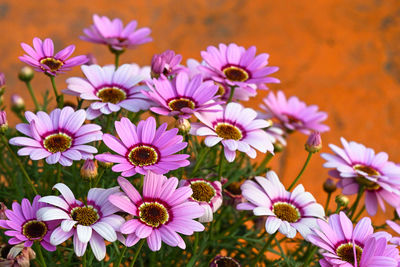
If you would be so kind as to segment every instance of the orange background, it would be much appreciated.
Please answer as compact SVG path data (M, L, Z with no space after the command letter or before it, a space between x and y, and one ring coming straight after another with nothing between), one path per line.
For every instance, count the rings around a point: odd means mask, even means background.
M6 100L13 93L23 94L29 110L33 108L25 87L17 78L17 72L24 64L17 59L23 53L19 42L32 43L33 36L53 38L57 51L70 44L78 46L74 55L92 52L101 64L113 63L113 58L106 47L85 42L79 39L83 29L92 23L92 13L121 18L125 23L134 19L138 20L139 27L147 26L151 28L154 42L126 52L122 57L122 63L135 62L141 65L149 65L152 54L172 48L186 59L191 57L200 60L200 51L211 45L233 42L246 47L256 45L259 52L270 53L270 64L281 68L274 76L282 80L282 84L269 86L274 90L281 89L288 95L296 95L308 104L316 104L330 115L327 124L331 127L331 131L323 135L324 151L329 152L328 143L339 144L339 137L360 142L379 151L388 151L391 161L400 162L399 136L400 122L400 2L393 0L305 0L289 1L201 0L179 1L174 0L144 1L62 1L48 0L34 1L1 1L0 6L0 27L2 34L0 41L0 71L5 72L7 79ZM307 136L297 133L290 137L286 154L279 155L287 160L273 158L273 165L281 174L286 184L290 183L301 167L306 157L303 146ZM322 204L327 196L320 193L322 184L327 176L327 170L322 167L324 161L317 154L313 159L302 180L307 190L311 191ZM48 79L38 72L32 86L39 92L52 88ZM58 89L65 88L66 77L81 75L78 67L71 72L57 77ZM248 106L257 107L267 92L261 90L259 95L249 103L243 103ZM281 165L286 165L286 171L282 171Z

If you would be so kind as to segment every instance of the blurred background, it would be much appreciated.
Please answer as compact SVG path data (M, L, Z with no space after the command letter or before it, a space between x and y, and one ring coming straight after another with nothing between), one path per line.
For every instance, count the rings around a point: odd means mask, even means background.
M184 59L193 58L200 60L200 51L211 45L234 42L245 47L256 45L258 53L265 52L270 54L270 65L280 67L279 71L272 76L280 79L282 84L270 85L271 90L283 90L287 96L295 95L308 104L316 104L330 115L326 122L332 130L322 135L324 146L322 152L329 152L328 143L340 144L340 136L359 142L378 151L386 151L393 162L400 162L400 2L396 0L296 0L267 1L263 0L201 0L179 1L166 0L126 1L88 1L76 0L0 1L0 28L3 36L0 40L0 71L5 73L7 81L6 102L14 92L24 97L28 109L34 109L24 84L18 80L17 73L24 64L17 58L23 54L20 42L31 44L34 37L53 38L57 51L71 44L76 44L76 51L73 55L92 53L101 65L112 63L113 57L105 46L92 44L79 39L83 29L92 23L92 14L106 15L111 18L120 17L126 25L130 20L137 20L140 27L146 26L152 29L153 42L122 54L121 63L135 62L141 65L149 65L153 54L171 49L183 55ZM307 155L303 148L307 137L298 132L289 137L287 150L272 160L272 164L287 185L293 180L302 166ZM326 194L321 193L323 181L327 178L327 170L322 167L323 159L316 153L302 179L305 188L314 194L320 203L325 204ZM38 72L31 83L40 96L46 89L51 90L50 80ZM81 76L79 67L56 78L59 90L66 87L65 79L71 76ZM268 92L260 90L258 96L243 105L257 108ZM8 122L14 126L18 121L12 116Z

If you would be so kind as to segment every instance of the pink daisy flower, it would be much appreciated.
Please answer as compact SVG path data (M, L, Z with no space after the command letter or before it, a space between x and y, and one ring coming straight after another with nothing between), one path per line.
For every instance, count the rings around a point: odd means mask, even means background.
M87 66L85 65L81 67L82 71L87 78L74 77L67 79L68 89L63 91L63 93L78 96L83 99L93 101L87 109L87 119L92 120L103 114L107 115L114 112L118 112L122 108L134 112L141 110L146 110L150 107L150 103L141 92L144 88L138 85L145 77L137 65L124 64L116 70L114 65L110 65L103 67L96 65Z
M399 235L400 235L400 225L399 225L393 221L387 220L386 223L389 227ZM400 246L400 236L396 237L394 237L389 241L392 243L398 245L396 246Z
M354 229L351 220L346 216L344 212L340 212L340 214L334 214L329 217L329 223L322 220L318 220L318 228L313 229L314 233L307 236L310 242L324 250L322 254L324 257L320 262L321 266L344 267L357 266L361 267L374 266L397 266L399 256L399 252L395 246L387 244L391 236L385 232L379 232L374 234L370 218L366 217L360 220L357 224ZM376 265L379 261L380 265Z
M293 96L287 100L283 92L278 90L277 96L272 92L265 98L263 100L264 104L260 105L261 108L266 111L266 118L271 119L277 119L281 126L289 132L296 130L308 135L311 131L321 132L329 131L329 127L321 123L328 118L326 112L319 112L317 105L308 106L303 102L300 101L297 97Z
M262 129L270 126L270 122L256 118L257 114L253 109L245 108L241 105L237 103L230 103L223 109L218 112L196 113L196 116L202 123L192 123L191 134L201 136L206 136L204 142L206 146L211 147L221 142L224 147L224 152L226 159L232 163L236 155L236 150L246 153L249 157L254 158L256 157L256 149L263 153L269 152L273 153L273 138Z
M130 21L124 28L122 21L120 19L116 18L112 20L105 16L101 17L95 14L93 16L93 20L94 24L89 27L84 29L85 36L79 37L83 40L95 43L104 44L109 46L113 49L118 50L123 50L127 48L134 48L139 45L147 43L153 40L149 35L151 31L148 27L137 29L137 20Z
M5 235L13 237L9 241L10 246L11 245L19 244L23 242L25 247L31 247L34 241L40 242L43 248L49 251L55 251L56 247L50 243L50 237L57 225L58 221L47 222L42 220L37 217L36 212L41 208L47 206L45 203L39 203L40 196L38 195L32 200L32 206L28 199L24 198L21 203L13 202L12 206L12 210L7 209L5 213L8 219L0 220L0 227L7 229L9 231L5 231Z
M73 239L75 254L79 257L83 256L86 250L87 244L89 243L97 260L101 261L105 257L106 251L106 247L104 239L111 242L117 241L117 232L124 221L124 217L114 214L120 210L108 201L109 196L119 191L118 187L108 189L96 188L89 189L86 204L76 199L72 191L64 183L58 183L53 188L57 189L61 194L61 196L47 196L43 197L38 201L52 205L49 207L44 207L38 210L37 215L41 220L46 221L61 220L61 225L56 228L51 235L50 240L52 245L59 245L68 239L73 235Z
M52 164L59 163L64 166L71 166L73 160L89 159L93 159L93 153L97 153L97 148L85 144L94 141L101 140L102 136L101 127L94 124L89 124L83 125L86 118L86 114L84 110L75 111L70 107L65 107L62 109L55 109L50 114L40 111L36 114L28 111L24 114L29 124L23 123L17 125L16 129L29 137L16 137L9 140L10 144L23 147L18 151L18 155L23 156L30 155L31 160L39 160L45 158L48 164Z
M54 55L54 45L52 40L48 38L43 41L36 37L33 40L33 48L27 44L21 42L21 45L26 54L18 58L29 65L33 66L36 71L43 72L47 74L55 76L60 73L63 73L67 71L71 70L72 67L84 64L88 61L87 56L83 55L78 56L68 59L75 50L75 46L71 45L65 48Z
M177 56L174 51L170 50L168 50L160 54L156 54L152 57L151 66L151 76L154 78L158 78L162 75L166 76L167 77L171 75L174 75L181 71L185 69L184 67L180 65L181 59L182 61L182 56L178 54Z
M206 66L200 66L201 71L212 77L216 81L231 86L244 87L248 87L249 84L254 84L257 88L266 89L265 83L280 83L279 79L267 76L279 70L279 67L267 67L269 55L265 53L256 56L256 47L253 46L246 50L245 48L232 43L228 45L219 44L219 48L213 46L209 46L206 51L201 51L201 56L207 64Z
M249 180L245 181L241 187L242 194L249 202L236 205L238 210L252 210L255 216L268 216L265 225L266 230L269 234L273 234L277 231L285 235L289 238L295 238L297 231L307 240L309 235L312 231L312 229L316 227L318 218L324 218L325 214L323 207L317 203L315 199L309 192L305 192L303 185L297 185L293 192L287 191L274 171L268 171L265 178L259 176L255 177L256 182Z
M150 91L142 93L160 105L160 107L152 107L151 110L158 114L172 116L178 116L182 118L189 118L195 112L205 111L210 112L216 111L221 108L215 109L217 105L223 103L213 101L217 98L215 95L219 88L211 82L203 82L200 74L195 76L189 80L189 76L185 72L180 72L174 80L170 81L165 76L160 79L153 79L153 84L148 83Z
M378 205L385 211L384 200L394 207L398 207L400 200L400 167L392 162L388 161L388 153L382 152L375 154L374 150L356 142L348 142L343 138L341 138L343 149L331 144L329 146L335 154L324 153L320 155L327 161L323 166L327 168L336 168L329 172L330 176L340 179L337 186L343 188L342 193L348 195L357 194L361 185L365 190L365 206L368 213L372 216L376 214Z
M148 170L160 174L164 174L172 170L189 165L189 161L185 160L190 156L186 154L175 154L186 147L187 143L182 141L183 137L177 134L178 130L176 128L166 131L167 123L162 124L157 130L155 120L152 116L144 120L139 122L137 127L131 123L129 119L125 118L115 122L115 129L120 139L108 134L104 134L103 139L104 143L112 150L119 155L104 153L96 156L96 159L103 162L109 162L118 163L111 168L115 172L121 172L122 176L130 177L137 173L146 174Z
M230 96L231 89L229 85L225 83L216 81L210 73L201 71L201 68L198 66L206 66L205 62L200 63L194 59L187 59L187 66L191 77L196 76L194 75L201 74L203 77L203 81L213 81L218 87L217 95L221 97L222 100L228 100ZM240 87L236 87L233 93L232 100L239 100L248 101L250 97L254 97L257 93L256 88L257 90L257 85L249 85L244 88Z
M143 198L140 194L129 181L121 177L118 178L118 182L125 194L114 194L109 197L109 201L122 210L134 216L134 218L125 222L120 229L123 234L127 234L126 242L126 246L132 246L138 242L141 238L147 238L147 244L152 251L156 251L160 250L162 241L168 245L173 247L177 246L185 250L186 245L184 241L178 233L186 235L192 235L194 231L199 232L204 230L204 225L192 219L198 218L203 215L204 209L194 202L188 200L192 194L192 190L188 187L177 188L178 183L178 179L174 177L168 179L164 176L148 172L144 178L143 191Z
M204 179L198 178L183 180L180 181L180 187L187 186L191 188L193 192L190 198L189 197L189 201L197 202L204 210L204 215L198 218L200 222L211 222L213 219L213 214L219 209L222 204L223 200L222 195L222 184L218 181L209 181Z

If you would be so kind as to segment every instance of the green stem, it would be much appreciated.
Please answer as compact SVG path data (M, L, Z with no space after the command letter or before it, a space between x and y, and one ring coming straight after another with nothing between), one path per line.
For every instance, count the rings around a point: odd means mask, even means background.
M317 247L313 246L312 247L308 249L306 255L305 254L304 266L309 266L308 264L312 259L315 254L315 253L317 249Z
M57 183L60 183L61 181L61 176L62 172L61 168L61 164L58 163L57 168Z
M116 262L115 266L121 266L121 263L127 249L127 248L125 245L121 253L120 252L120 256Z
M104 174L105 173L105 169L104 167L98 176L98 179L97 177L95 184L94 182L93 188L95 188L98 184L100 180Z
M313 153L309 152L306 160L301 170L295 179L289 187L288 190L289 191L294 187L302 175L306 168L310 160Z
M364 204L362 207L355 217L354 219L355 223L361 215L365 210L365 209L366 208Z
M55 94L58 107L61 108L63 107L63 95L59 95L58 92L55 81L55 76L51 75L48 75L50 78L52 85L54 93Z
M331 197L332 193L330 192L329 191L325 205L325 208L324 208L326 215L328 211L328 209L329 204Z
M201 164L204 160L207 155L209 150L211 150L209 149L211 148L206 146L201 152L199 158L196 162L195 166L192 172L192 176L194 176L201 165Z
M222 176L223 167L224 159L224 148L225 147L221 146L220 156L218 168L218 181L220 181Z
M357 197L351 208L350 207L348 215L349 214L348 216L350 220L351 218L352 220L352 216L353 217L356 210L359 202L364 192L364 187L362 186L360 186L359 191L357 195Z
M40 246L39 242L35 242L34 244L35 248L35 252L37 252L39 261L40 261L40 266L44 267L48 266L46 264L46 262L43 256L41 245Z
M132 261L130 265L130 267L133 267L136 260L140 252L142 247L143 247L143 245L146 240L147 239L143 239L139 242L138 247L135 253Z
M117 69L119 65L119 58L121 54L122 53L114 53L115 55L115 68Z
M38 193L34 186L34 185L28 174L23 165L16 154L14 152L10 146L9 147L8 141L4 135L1 135L1 138L4 144L7 148L13 158L18 165L23 174L27 181L30 185L32 189L32 191L36 194L34 195L38 195Z
M199 232L195 232L195 238L194 242L195 240L193 247L193 255L196 255L196 253L198 249L199 237Z
M28 81L24 83L26 84L26 85L33 101L35 106L36 111L40 110L40 107L37 100L32 88L30 81Z
M231 86L230 89L231 89L230 92L229 98L227 102L227 104L231 102L233 97L234 93L236 87L235 86Z
M88 253L84 253L84 255L82 257L82 267L86 267L87 265L87 259L86 254Z
M262 162L261 162L259 166L256 170L256 175L260 174L265 168L265 167L268 163L273 157L274 155L272 153L268 152L267 153L264 158Z
M275 237L277 233L276 231L274 234L270 235L267 241L263 247L258 254L257 258L255 260L252 265L252 266L256 266L256 265L260 260L266 251L267 249L270 245L272 241Z

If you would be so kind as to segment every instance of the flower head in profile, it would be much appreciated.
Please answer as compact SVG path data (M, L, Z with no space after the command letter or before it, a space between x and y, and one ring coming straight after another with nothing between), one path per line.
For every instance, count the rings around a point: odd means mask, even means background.
M219 44L219 47L209 46L206 51L202 51L201 55L203 59L207 64L206 66L200 66L201 71L210 76L217 82L230 86L243 87L249 87L249 85L254 85L259 89L268 89L265 85L267 83L279 83L278 79L268 76L278 70L278 67L267 67L269 55L265 53L256 56L256 47L254 46L246 49L233 43L229 44L230 45Z
M127 48L134 48L139 45L147 43L153 40L149 35L152 31L146 27L137 29L137 21L133 20L124 27L122 21L118 18L111 20L108 17L104 16L101 17L95 14L93 16L93 20L94 24L89 27L84 29L85 36L79 37L83 40L95 43L104 44L110 46L112 49L121 51Z
M148 83L150 90L148 91L144 91L142 93L160 105L159 107L152 107L151 110L156 113L163 115L173 116L177 116L188 119L194 112L214 112L221 109L216 105L223 103L214 101L217 97L215 95L219 88L210 81L204 83L200 74L195 76L191 80L185 72L179 72L176 78L171 81L164 76L160 79L154 79L152 84Z
M324 218L325 214L323 207L317 203L315 199L309 192L305 192L303 185L298 185L292 192L286 191L283 185L274 171L268 171L265 179L259 176L255 177L255 181L246 180L241 187L242 194L249 202L238 204L237 209L242 210L252 210L256 216L266 216L267 218L265 225L266 230L269 234L273 234L278 231L290 238L296 237L297 230L306 240L314 227L316 227L318 218Z
M245 108L241 105L237 103L230 103L218 112L204 112L194 114L202 123L192 123L191 134L199 136L206 136L205 141L204 140L206 146L211 147L221 142L224 147L224 153L227 160L232 163L236 156L236 150L246 153L249 157L254 158L256 157L256 149L263 153L269 151L273 154L273 138L261 129L271 126L270 122L256 118L257 114L253 109Z
M329 172L330 176L340 179L338 183L338 187L342 188L343 194L350 195L359 193L358 192L361 185L365 191L365 206L368 213L372 216L376 214L379 202L380 207L385 210L384 201L397 208L400 201L400 166L397 166L395 163L388 161L388 155L384 152L380 152L376 154L374 150L356 142L348 142L343 138L341 138L343 148L330 144L329 146L335 154L322 153L321 155L326 161L324 168L335 168Z
M91 120L96 118L102 114L109 114L120 111L121 108L134 112L142 110L146 110L150 107L150 103L147 99L140 91L145 89L139 83L143 81L146 77L137 64L124 64L117 69L112 65L101 67L97 65L85 66L80 67L86 78L74 77L67 79L68 89L63 91L64 93L78 96L83 99L93 101L87 109L87 119Z
M222 204L223 199L222 196L222 184L218 181L209 181L205 179L197 178L192 178L194 179L182 180L180 182L180 187L187 186L192 189L193 193L189 199L189 201L193 201L198 203L204 210L204 215L198 218L200 222L211 222L213 219L213 214L219 209Z
M55 109L50 114L40 111L36 114L28 111L25 114L28 123L17 124L16 129L28 137L17 137L10 139L10 144L23 147L18 151L18 155L22 156L29 155L32 160L39 160L45 158L48 164L52 164L59 163L64 166L71 166L73 161L84 159L93 159L93 153L97 153L97 148L85 144L90 142L100 140L102 137L101 127L94 124L89 124L83 125L86 118L86 114L84 110L75 111L70 107L65 107L62 109Z
M151 76L154 78L158 78L162 75L168 77L172 75L174 75L183 70L184 70L184 67L180 65L181 59L182 61L182 56L178 54L175 54L175 52L171 50L168 50L160 54L157 54L153 55L151 63Z
M350 219L346 216L344 212L340 212L340 214L334 214L330 216L328 222L324 220L318 220L318 227L313 229L313 233L308 236L309 241L316 246L322 248L324 252L322 254L324 258L320 262L321 266L326 267L344 267L357 266L361 267L374 266L396 266L399 258L399 252L395 246L387 244L391 237L387 232L378 232L374 234L370 218L365 217L360 220L354 228Z
M38 194L33 200L31 204L29 200L25 198L21 201L21 204L13 201L12 210L8 209L4 212L8 218L4 220L0 220L0 227L7 229L9 231L5 231L5 235L12 237L9 241L10 246L23 243L25 247L31 247L35 241L40 242L42 247L49 251L55 251L56 247L50 243L50 236L56 227L58 222L53 221L49 222L44 221L37 217L37 211L41 208L47 206L45 203L39 203L40 196Z
M282 91L277 91L279 92L275 95L272 91L267 97L263 99L263 103L260 107L266 112L265 118L277 120L280 125L289 132L294 131L299 131L307 135L314 131L322 133L329 130L329 127L321 123L327 119L327 113L318 111L318 107L315 105L307 106L304 102L300 101L297 97L293 96L287 99Z
M118 187L106 189L98 188L91 188L88 193L86 204L76 199L69 187L62 183L58 183L53 188L57 189L61 194L61 196L46 196L41 198L40 202L49 204L50 206L39 209L37 215L42 221L49 222L56 220L62 223L56 228L51 235L50 240L51 244L58 245L62 243L73 236L73 241L75 253L78 257L83 256L89 242L97 261L104 259L106 252L105 240L112 242L117 241L117 232L124 221L124 217L114 214L120 210L108 201L108 196L119 191Z
M29 65L33 66L36 71L43 72L50 75L55 76L60 73L63 73L67 71L71 70L72 67L84 64L88 61L87 55L82 55L71 58L69 58L74 51L76 46L72 45L65 48L54 55L54 44L52 40L48 38L43 41L36 37L33 40L33 48L27 44L21 42L21 45L26 54L18 58Z
M140 121L136 127L129 119L124 117L119 121L115 122L116 131L120 139L108 134L104 134L103 139L104 143L112 150L119 155L104 153L96 156L96 159L103 162L109 162L118 163L111 168L115 172L122 172L121 176L130 177L137 173L146 174L148 170L160 174L164 174L172 170L189 165L189 161L185 160L190 156L186 154L175 154L183 149L187 146L187 142L182 142L183 137L177 134L178 130L176 128L166 131L167 123L162 124L157 130L155 120L152 116L144 120Z
M195 220L203 215L204 210L197 202L188 201L193 192L189 187L185 187L177 188L178 184L178 179L174 177L168 179L164 176L148 172L144 178L142 196L129 181L122 177L118 177L118 183L125 194L114 194L109 197L110 202L123 211L135 217L125 222L120 229L123 234L127 234L126 242L126 246L132 246L138 242L141 238L146 238L148 246L152 251L156 251L160 250L162 242L173 247L177 246L183 249L186 248L185 242L178 233L186 235L191 235L195 232L199 232L204 230L204 226Z

